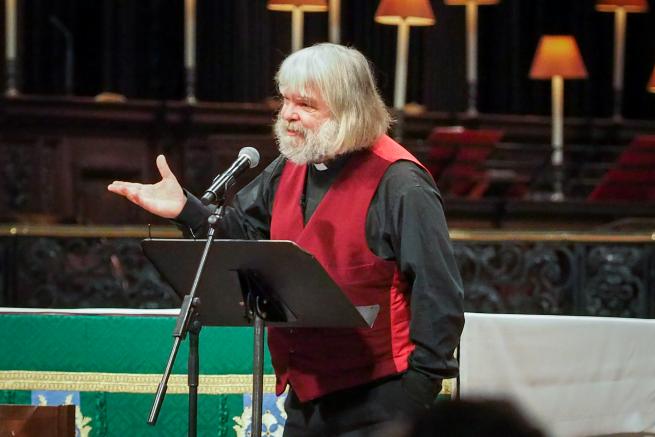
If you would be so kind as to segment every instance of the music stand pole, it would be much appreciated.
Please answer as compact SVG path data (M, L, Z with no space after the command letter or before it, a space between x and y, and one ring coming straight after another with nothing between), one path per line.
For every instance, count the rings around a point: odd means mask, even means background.
M263 296L258 288L256 276L253 276L252 272L243 271L239 273L240 283L247 307L247 316L248 320L252 321L254 327L253 356L253 379L252 402L251 409L252 413L251 426L251 437L261 437L262 430L263 392L265 322L269 316L265 308L273 297L271 296Z
M167 389L167 385L178 350L181 342L189 331L191 322L197 323L196 316L199 312L200 300L195 296L215 233L214 224L222 218L223 208L222 204L213 215L208 216L209 228L206 242L190 292L184 298L173 334L174 341L165 370L159 385L147 423L155 426ZM198 371L198 336L200 329L198 326L194 341L196 357L192 360L192 354L190 350L188 374L189 396L189 437L196 437L197 411L197 395L198 375L192 376L192 366Z
M194 319L189 328L189 345L188 368L189 406L188 419L188 436L197 436L197 420L198 402L199 370L199 334L202 326L200 322Z
M256 308L254 308L254 336L253 371L253 386L252 409L252 420L251 433L252 437L260 437L262 429L262 414L263 392L263 376L264 346L264 321L260 316Z

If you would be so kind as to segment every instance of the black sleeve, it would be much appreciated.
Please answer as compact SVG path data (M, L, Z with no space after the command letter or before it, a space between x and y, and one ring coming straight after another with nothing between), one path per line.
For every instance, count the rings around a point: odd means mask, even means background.
M400 161L391 165L382 179L372 203L367 220L367 237L369 246L377 255L387 259L394 259L411 287L411 309L410 338L416 347L409 360L410 370L421 374L440 384L441 379L457 376L458 364L454 356L464 324L463 303L463 288L449 236L440 194L431 177L422 169L409 161Z
M242 239L268 239L270 235L270 220L274 194L277 187L282 170L286 161L281 156L276 159L248 184L236 193L233 199L225 209L224 216L217 229L218 236L223 238ZM211 213L210 209L202 204L198 198L187 192L187 201L181 213L174 221L186 237L204 238L208 232L207 218Z

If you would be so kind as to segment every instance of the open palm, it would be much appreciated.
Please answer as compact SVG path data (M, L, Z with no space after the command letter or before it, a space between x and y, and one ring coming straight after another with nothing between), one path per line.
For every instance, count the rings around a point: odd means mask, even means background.
M156 164L162 179L158 182L154 184L145 184L121 181L114 181L108 186L108 190L114 193L124 196L132 202L149 212L158 216L171 219L177 217L182 210L186 202L186 197L177 179L170 169L163 155L159 155L156 160Z

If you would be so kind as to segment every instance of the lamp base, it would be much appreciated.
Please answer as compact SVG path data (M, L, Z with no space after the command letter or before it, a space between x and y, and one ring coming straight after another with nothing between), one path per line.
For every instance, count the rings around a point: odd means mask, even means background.
M614 114L611 119L613 124L617 125L622 124L623 124L624 119L621 114Z
M402 143L404 134L405 116L405 112L402 110L394 109L393 114L395 121L394 125L392 127L392 136L397 142Z
M564 200L565 198L563 187L564 185L564 170L561 165L553 165L553 176L552 183L553 191L549 197L551 201L559 202Z
M556 202L560 202L566 199L565 198L564 194L561 192L554 192L550 194L549 199L551 201Z
M469 108L466 112L465 114L466 118L471 119L477 119L479 116L479 112L474 108Z
M17 64L15 58L7 58L5 62L6 62L6 81L5 96L9 98L17 97L20 94L18 90L17 84L18 80L17 75Z

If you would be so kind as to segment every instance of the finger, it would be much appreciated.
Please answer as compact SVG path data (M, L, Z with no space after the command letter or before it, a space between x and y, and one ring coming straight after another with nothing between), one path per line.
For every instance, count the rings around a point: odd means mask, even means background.
M124 192L128 190L137 190L141 189L142 184L119 181L114 181L107 187L109 191L116 192Z
M115 193L123 196L133 203L137 205L147 209L146 200L143 196L142 191L142 184L128 183L122 183L118 184L114 183L108 187L109 190Z
M165 156L161 154L157 156L156 160L156 164L160 174L163 179L170 178L170 177L175 178L167 163Z
M107 188L109 192L111 192L115 194L123 196L127 196L128 192L124 187L121 187L113 185L109 185Z
M126 183L122 181L114 181L108 185L108 189L110 188L114 188L122 186L122 185Z
M127 196L132 193L140 192L143 189L141 184L122 182L115 182L106 187L109 191L120 195Z

